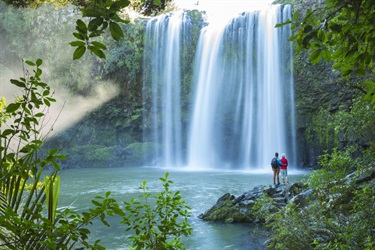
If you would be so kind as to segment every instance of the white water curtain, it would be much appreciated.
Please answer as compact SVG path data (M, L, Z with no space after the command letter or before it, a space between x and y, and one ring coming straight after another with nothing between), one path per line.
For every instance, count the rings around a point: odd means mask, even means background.
M195 64L191 105L186 141L182 141L183 127L181 123L180 92L181 73L179 69L181 62L179 51L181 51L181 28L187 20L182 13L165 16L149 22L147 30L146 42L153 41L149 54L152 64L151 71L152 79L151 83L152 89L152 113L154 117L154 125L153 140L162 146L157 155L160 164L168 167L184 165L192 169L265 169L270 167L270 161L275 152L286 153L289 159L296 158L293 81L292 74L292 44L288 42L290 27L275 28L276 24L287 20L290 16L290 6L274 5L265 10L244 13L220 26L211 23L201 30L198 44L195 52Z

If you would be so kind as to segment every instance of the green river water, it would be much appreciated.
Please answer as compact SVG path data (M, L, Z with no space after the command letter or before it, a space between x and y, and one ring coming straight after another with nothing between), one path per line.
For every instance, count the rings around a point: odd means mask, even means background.
M217 250L226 249L230 250L257 249L267 249L262 245L265 239L259 226L246 224L229 224L206 222L199 219L198 215L212 207L223 194L228 193L238 196L258 185L268 185L272 183L272 171L266 172L228 171L191 171L143 167L128 167L124 168L100 168L96 169L88 168L64 170L61 175L61 188L59 202L59 207L70 206L81 212L93 207L91 200L98 195L104 196L105 192L111 191L111 196L120 201L127 201L132 197L136 197L140 194L139 185L146 179L150 193L155 193L163 191L163 187L159 178L164 176L166 172L170 173L169 179L174 182L171 187L172 191L181 191L182 196L191 208L192 215L189 221L193 229L192 235L183 239L186 249L197 250ZM96 239L101 239L102 244L108 249L125 249L131 244L124 226L118 224L119 218L114 217L109 219L111 227L105 227L99 221L91 227L91 236ZM289 171L290 182L298 181L305 173L298 171Z

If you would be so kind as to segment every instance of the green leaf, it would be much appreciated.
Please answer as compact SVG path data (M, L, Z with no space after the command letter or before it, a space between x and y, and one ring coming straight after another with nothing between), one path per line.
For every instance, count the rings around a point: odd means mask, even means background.
M87 8L82 8L81 10L83 18L84 17L100 17L104 16L104 13L101 12L99 8L95 7L89 7Z
M49 97L45 98L51 102L56 102L56 99Z
M28 60L27 60L24 62L30 66L36 66L35 63L32 62Z
M94 46L88 46L88 49L92 52L97 56L100 58L104 59L106 58L105 54L102 50L97 48Z
M49 108L51 105L51 104L49 100L48 99L44 99L44 104L48 106Z
M123 35L123 30L121 28L118 24L114 22L110 22L109 27L110 25L110 32L112 37L117 41L118 41L122 38L124 34Z
M97 48L102 50L106 50L108 48L103 44L101 43L96 41L92 41L91 44L95 46Z
M11 129L7 129L2 132L2 137L5 137L11 134L14 134L15 131Z
M161 0L154 0L154 3L159 6L161 6Z
M292 18L294 22L298 22L299 18L299 12L297 9L294 13Z
M73 32L73 36L80 40L86 40L84 36L82 34L78 33L75 32L74 34Z
M43 92L43 96L48 96L50 94L50 90L48 89L44 91Z
M99 17L95 18L89 22L88 26L88 30L90 31L94 31L98 29L99 26L103 24L103 19L102 17Z
M104 22L102 26L101 30L105 30L108 26L108 22Z
M330 52L326 49L322 51L322 53L323 57L326 62L330 62L331 60L331 56Z
M19 87L24 88L26 87L25 83L14 79L11 79L10 82L15 85Z
M322 30L318 30L317 35L318 39L322 42L326 41L325 40L325 32Z
M55 170L60 171L60 165L57 163L56 162L52 162L52 164Z
M58 150L56 148L52 148L49 153L49 155L53 155L57 154Z
M364 84L362 85L370 87L375 88L375 82L370 81L366 81L362 83Z
M303 30L304 33L306 34L310 32L311 30L312 32L313 27L310 25L306 25Z
M37 59L36 62L36 64L38 67L41 66L43 61L41 60L43 59Z
M57 154L56 159L61 160L66 160L67 158L67 156L65 155L58 155Z
M73 56L73 60L76 60L82 57L86 50L86 47L84 46L80 46L74 51Z
M116 13L113 13L110 17L111 20L117 23L118 22L123 22L124 20L119 17Z
M336 23L333 23L329 25L330 29L334 32L338 32L337 33L341 32L342 26Z
M79 19L76 21L77 27L76 26L77 30L82 31L82 33L87 33L87 28L86 24L81 20Z
M76 47L80 46L84 46L87 44L85 42L81 41L74 41L70 43L71 46Z
M126 7L130 4L130 1L126 0L118 0L120 1L112 2L110 9L116 11L118 11Z
M8 105L6 109L7 114L8 113L11 113L15 111L20 107L20 103L12 103Z
M275 27L277 28L282 27L286 25L290 24L293 22L289 19L285 22L281 23L277 23Z
M95 200L90 201L95 205L99 207L101 206L101 203Z
M310 58L309 58L312 63L315 64L320 61L320 60L322 57L321 49L319 48L317 49L311 53Z

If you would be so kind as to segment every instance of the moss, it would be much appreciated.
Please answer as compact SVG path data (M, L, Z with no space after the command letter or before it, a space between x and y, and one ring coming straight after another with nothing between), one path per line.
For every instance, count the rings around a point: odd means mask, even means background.
M76 146L71 150L71 154L70 156L75 159L79 159L83 161L107 161L112 160L114 159L114 155L113 153L116 148L115 146L105 147L107 146L97 145L86 145L82 146Z
M157 144L148 142L144 143L138 142L136 142L131 144L125 149L129 152L129 156L127 157L127 161L142 161L149 158L153 155L153 152L158 149L158 145Z

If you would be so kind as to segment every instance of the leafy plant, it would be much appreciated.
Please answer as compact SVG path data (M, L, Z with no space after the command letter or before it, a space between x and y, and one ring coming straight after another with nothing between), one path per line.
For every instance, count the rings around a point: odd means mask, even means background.
M116 201L110 198L108 192L106 198L98 197L93 202L96 207L81 215L69 209L57 212L57 205L59 189L59 175L60 167L57 161L65 159L65 156L59 154L57 149L52 149L43 157L39 152L46 135L41 134L41 130L47 109L55 100L51 95L50 87L45 83L41 81L42 69L41 71L42 60L39 59L35 62L25 61L26 65L34 69L32 75L27 69L19 80L12 79L11 83L24 91L13 103L6 105L5 98L1 98L0 107L0 207L0 244L3 249L71 249L77 242L86 249L103 249L96 240L92 245L87 239L90 232L85 226L93 223L94 218L100 218L104 224L108 224L105 220L106 215L111 215L119 209ZM45 181L42 181L42 176L45 176Z
M145 181L139 187L143 192L139 197L142 201L132 199L128 202L124 202L125 209L129 214L123 217L123 222L127 227L127 231L132 230L136 234L129 237L133 243L131 249L168 249L172 250L179 249L185 249L180 240L180 236L187 236L191 234L192 229L187 221L190 214L190 208L183 199L179 191L173 193L170 189L170 185L174 183L168 179L170 173L166 172L164 178L160 178L163 184L164 190L153 197L155 200L155 204L150 201L151 195Z
M92 41L92 38L101 36L108 27L110 31L112 38L117 41L124 35L122 29L117 22L127 23L130 21L122 19L117 13L122 9L128 6L130 2L127 0L111 1L113 0L99 1L94 0L86 3L81 9L83 17L91 18L87 26L80 18L76 22L76 32L72 34L79 40L74 41L69 44L72 46L77 47L74 52L73 56L73 60L81 58L87 49L100 58L106 59L106 57L103 51L107 49L105 45L97 41Z
M292 24L292 29L295 31L290 40L296 41L297 48L297 52L304 50L309 51L309 58L312 63L316 63L322 60L333 63L332 69L339 72L342 76L348 79L352 76L357 75L364 75L374 71L373 59L375 56L375 46L373 21L375 17L375 3L370 0L364 0L360 1L354 0L343 1L335 0L327 0L323 7L312 10L308 9L301 19L297 10L294 14L293 18L285 23L277 25L277 27L287 24ZM361 84L358 88L366 89L367 92L366 97L375 103L375 83L372 79Z

